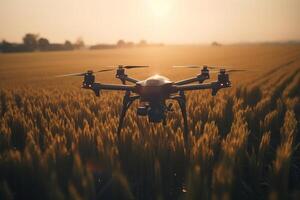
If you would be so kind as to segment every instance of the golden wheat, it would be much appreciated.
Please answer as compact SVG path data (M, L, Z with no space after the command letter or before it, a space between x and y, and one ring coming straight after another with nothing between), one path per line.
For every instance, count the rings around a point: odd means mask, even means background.
M247 47L232 46L219 48L205 47L172 47L152 48L141 50L113 50L89 52L58 53L6 55L0 55L0 87L0 199L237 199L296 198L300 191L299 160L300 75L300 63L298 59L300 52L299 46L251 46ZM195 75L194 71L171 71L160 66L186 63L217 62L244 66L259 72L233 76L233 87L219 93L212 98L209 91L187 93L188 124L190 129L189 138L190 150L185 149L181 114L178 110L178 105L174 105L175 112L169 113L167 126L149 124L146 119L137 117L135 111L136 103L127 113L122 132L119 138L116 134L118 119L123 94L116 92L101 92L101 97L97 98L91 92L78 89L81 81L75 79L59 80L48 77L53 75L81 69L79 65L110 64L101 61L106 55L111 62L146 63L156 65L156 70L173 78L178 79ZM149 71L133 71L131 74L141 79L148 76ZM54 60L65 58L65 63L58 63L58 67L67 66L63 69L53 68ZM111 81L107 76L100 76L101 81ZM253 62L258 54L262 58ZM286 54L286 49L294 53ZM157 60L150 61L155 55ZM17 63L24 63L23 67Z

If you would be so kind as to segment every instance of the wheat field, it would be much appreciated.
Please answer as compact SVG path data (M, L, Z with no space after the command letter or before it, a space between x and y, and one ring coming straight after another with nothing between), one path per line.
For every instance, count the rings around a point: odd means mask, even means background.
M195 199L300 199L300 126L300 45L233 45L219 47L201 46L174 46L88 51L6 54L0 54L0 199ZM187 92L188 125L190 129L188 150L184 146L182 117L178 105L167 117L167 125L150 124L147 119L136 116L137 101L127 112L123 129L119 137L116 133L123 95L123 92L102 91L100 97L96 97L93 92L80 89L81 77L55 78L55 75L83 71L88 69L99 70L102 66L119 64L150 65L151 68L127 70L128 75L141 80L155 74L161 74L175 81L200 74L200 69L172 69L172 65L202 64L224 66L249 70L248 72L231 74L232 87L220 90L214 98L209 91L199 91ZM107 72L96 75L98 82L120 83L114 77L116 72ZM217 78L213 75L212 80Z

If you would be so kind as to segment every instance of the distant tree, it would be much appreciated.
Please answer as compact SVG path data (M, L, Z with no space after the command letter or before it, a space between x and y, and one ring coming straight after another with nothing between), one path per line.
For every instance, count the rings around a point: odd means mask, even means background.
M44 38L40 38L38 41L38 46L40 50L48 50L50 45L50 43L48 39Z
M119 40L117 43L117 47L124 47L126 44L124 40Z
M10 43L5 40L3 40L1 46L1 51L4 52L12 52L13 50L13 44Z
M4 40L2 42L0 51L5 52L3 53L17 52L21 52L28 51L28 49L24 46L26 45L21 44L11 43Z
M74 49L73 45L70 41L66 40L64 44L65 49L68 50L73 50Z
M211 45L214 46L221 46L221 44L215 41L214 42L213 41Z
M29 51L33 51L37 49L38 45L38 40L37 42L38 36L37 34L33 34L30 33L26 34L23 38L23 42L25 46L25 48Z
M75 48L80 48L84 47L84 43L82 39L78 39L76 44L75 45L70 42L71 41L66 40L65 43L50 43L48 39L43 37L39 38L38 39L38 35L32 34L26 34L23 38L23 43L21 44L15 43L11 43L4 40L0 43L0 52L6 53L13 52L25 52L38 50L43 51L55 51L68 50L72 50Z

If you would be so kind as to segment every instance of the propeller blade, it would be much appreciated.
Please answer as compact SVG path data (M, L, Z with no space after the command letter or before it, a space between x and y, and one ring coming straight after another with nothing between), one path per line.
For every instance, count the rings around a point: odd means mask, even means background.
M132 65L125 65L127 66L123 66L123 68L127 69L140 68L146 68L150 66L146 66Z
M214 66L205 66L209 69L220 69L220 67Z
M250 70L235 69L232 69L230 70L225 71L229 73L236 72L245 72Z
M250 70L236 69L231 69L227 70L225 69L222 69L218 70L210 71L210 73L220 73L220 70L225 70L225 73L230 73L245 72L250 71Z
M213 66L201 65L203 66L193 65L184 65L182 66L173 66L171 67L178 68L202 68L207 67L209 69L218 69L218 67Z
M201 68L201 66L193 65L183 65L181 66L173 66L171 67L178 68Z
M57 77L62 77L77 76L84 76L85 74L90 72L91 73L98 73L110 71L113 71L118 68L117 66L101 66L104 67L112 67L115 69L106 69L95 71L96 72L90 71L78 73L73 73L60 75L54 76ZM127 65L125 66L119 66L120 69L121 68L129 69L138 68L145 68L150 66L145 66L131 65Z
M87 73L83 72L85 73L73 73L60 75L54 76L57 77L62 77L75 76L83 76Z
M107 69L103 70L96 71L93 73L98 73L110 71L114 71L116 69Z
M208 69L218 69L216 70L225 69L231 69L234 67L230 66L231 67L227 66L219 65L221 66L214 65L210 65L212 66L207 66Z
M86 71L88 72L74 73L60 75L54 76L57 77L62 77L77 76L83 76L88 73L93 73L91 74L95 73L99 73L103 72L112 71L116 69L102 69L104 70L100 70L93 72L92 70Z

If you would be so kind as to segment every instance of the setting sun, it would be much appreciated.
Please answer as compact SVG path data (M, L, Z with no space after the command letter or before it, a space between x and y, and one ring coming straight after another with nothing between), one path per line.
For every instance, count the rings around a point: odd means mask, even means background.
M167 17L170 12L172 4L172 1L168 0L147 0L147 3L153 16L161 18L163 18Z

